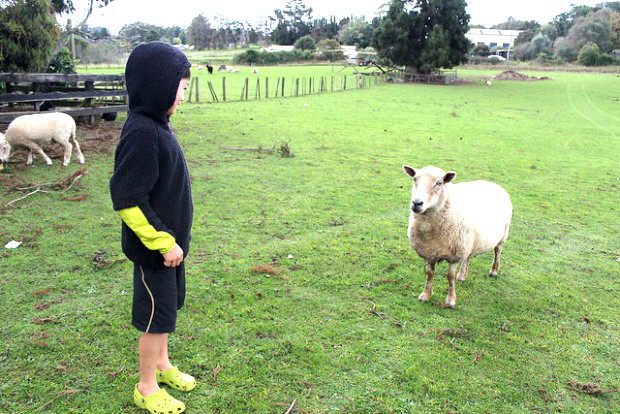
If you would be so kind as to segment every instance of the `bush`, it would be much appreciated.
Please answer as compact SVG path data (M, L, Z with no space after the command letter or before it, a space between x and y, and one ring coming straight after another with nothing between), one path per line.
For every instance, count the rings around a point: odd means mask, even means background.
M340 49L340 44L337 40L333 39L324 39L322 40L316 44L316 48L321 51L339 51Z
M234 57L233 62L237 64L254 65L263 65L282 64L294 62L302 62L311 61L320 56L315 56L315 53L311 51L296 50L288 51L268 52L264 51L258 52L251 49L239 54Z
M598 57L597 61L597 65L602 66L608 65L612 65L614 63L614 59L611 55L607 54L600 54Z
M57 73L68 74L75 73L75 63L68 48L65 47L58 52L52 59L49 64L46 71L49 73Z
M314 40L309 36L307 35L300 38L296 41L294 45L294 49L301 50L310 50L312 51L316 49L316 46Z
M580 49L577 60L581 64L587 66L593 66L597 64L599 57L599 46L592 42L588 42Z

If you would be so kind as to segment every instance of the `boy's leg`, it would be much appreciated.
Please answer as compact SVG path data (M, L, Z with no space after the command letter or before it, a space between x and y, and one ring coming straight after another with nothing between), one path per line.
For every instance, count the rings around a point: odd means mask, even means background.
M163 342L165 334L142 333L139 342L139 366L140 380L137 388L144 397L148 397L156 392L160 389L156 380L156 370L160 356Z
M168 351L168 334L163 334L162 342L161 342L158 362L157 363L157 368L163 372L168 370L173 367L169 360Z

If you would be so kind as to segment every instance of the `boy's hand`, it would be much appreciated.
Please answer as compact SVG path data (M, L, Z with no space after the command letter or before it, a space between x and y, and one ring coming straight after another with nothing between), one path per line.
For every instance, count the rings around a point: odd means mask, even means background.
M169 267L176 267L180 265L183 260L183 256L184 252L176 242L172 250L168 252L163 254L164 262L164 266Z

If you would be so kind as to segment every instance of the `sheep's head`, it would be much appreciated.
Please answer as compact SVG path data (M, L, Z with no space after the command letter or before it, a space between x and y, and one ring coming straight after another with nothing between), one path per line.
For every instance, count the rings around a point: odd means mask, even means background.
M11 147L4 135L5 134L0 133L0 164L6 164L10 155Z
M429 166L417 170L407 165L403 165L403 169L407 175L413 178L412 194L410 207L413 212L422 214L430 210L441 209L445 202L445 195L444 190L447 184L451 182L456 176L456 172L446 172L437 167Z

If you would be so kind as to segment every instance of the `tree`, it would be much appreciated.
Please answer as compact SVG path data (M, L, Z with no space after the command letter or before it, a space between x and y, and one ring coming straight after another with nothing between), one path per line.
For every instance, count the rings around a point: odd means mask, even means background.
M87 0L87 10L86 17L80 23L75 26L71 27L68 26L61 30L54 48L52 52L48 57L46 63L43 68L47 67L52 58L65 47L66 47L72 34L79 34L79 31L75 28L85 27L92 13L95 4L100 8L104 7L115 0ZM75 8L73 4L73 0L51 0L54 12L59 15L75 11Z
M154 29L150 29L146 35L144 39L145 42L156 41L160 40L160 35L158 31Z
M140 43L146 42L147 41L161 38L161 33L165 30L158 26L140 22L136 22L124 26L119 33L119 38L125 43L131 47L133 47Z
M37 71L47 66L48 59L52 53L59 33L59 29L54 18L53 10L49 0L11 0L0 2L4 6L0 10L0 70L5 72L22 71L30 72Z
M540 24L533 20L529 21L525 21L517 20L512 17L508 17L507 21L491 27L492 29L509 30L529 30L535 32L540 28Z
M441 67L450 68L466 61L466 55L472 43L465 36L470 18L465 10L466 2L462 0L392 0L388 13L381 21L380 27L375 30L372 44L377 50L380 57L387 59L396 65L404 65L410 70L426 73ZM409 4L414 6L407 11Z
M610 26L611 34L610 36L614 50L620 48L620 12L613 12L610 18Z
M210 37L211 31L210 25L208 21L202 13L193 19L191 24L187 31L188 43L196 48L200 50L208 48L209 44Z
M296 41L294 45L294 49L315 51L316 47L315 43L311 36L307 35L300 38Z
M592 42L588 42L581 48L578 57L578 62L583 65L588 66L592 66L596 65L599 57L599 48L596 44Z
M302 0L289 0L283 10L277 9L274 10L275 17L270 17L270 20L278 23L272 34L272 39L276 44L287 45L293 45L298 38L311 34L312 28L312 8L307 7Z
M482 56L487 57L490 53L490 51L489 46L483 43L478 43L474 48L472 54L476 56Z
M359 49L363 49L370 46L374 30L373 26L362 18L354 18L339 31L338 35L338 39L342 44L349 45L354 45Z

